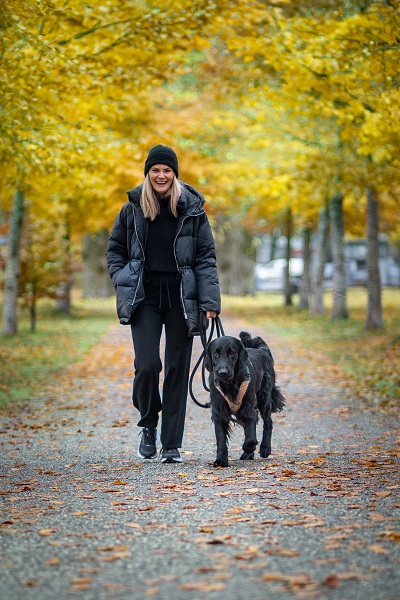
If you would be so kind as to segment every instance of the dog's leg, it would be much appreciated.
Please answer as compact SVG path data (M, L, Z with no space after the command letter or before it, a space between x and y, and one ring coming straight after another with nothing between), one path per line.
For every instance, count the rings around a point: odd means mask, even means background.
M270 412L267 416L263 417L263 432L262 441L260 447L260 457L267 458L271 453L271 440L273 428L273 424Z
M217 454L216 459L214 463L214 467L228 467L228 446L227 442L229 426L229 422L219 420L215 420L215 431L217 447Z
M242 460L254 460L254 452L256 448L257 444L256 425L257 420L251 420L243 423L245 438L242 448L243 452L240 458Z

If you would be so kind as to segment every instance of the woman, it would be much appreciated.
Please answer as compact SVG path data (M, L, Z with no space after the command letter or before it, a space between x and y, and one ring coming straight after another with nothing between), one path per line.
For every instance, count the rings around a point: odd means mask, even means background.
M116 290L118 315L122 324L130 324L135 356L135 374L133 386L133 403L140 413L139 427L143 427L138 453L140 458L151 459L157 457L157 429L159 413L162 409L161 437L162 462L182 462L179 450L182 444L193 335L199 334L199 322L201 314L213 319L220 313L220 296L213 236L203 205L205 200L197 190L178 180L178 158L170 147L159 145L151 149L145 163L143 183L128 192L128 200L116 218L107 248L108 269ZM165 352L162 403L159 391L159 376L162 369L160 354L160 342L163 325L165 329Z

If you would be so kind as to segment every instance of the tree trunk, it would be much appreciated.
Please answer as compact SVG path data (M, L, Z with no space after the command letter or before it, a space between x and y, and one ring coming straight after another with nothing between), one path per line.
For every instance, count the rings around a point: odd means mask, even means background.
M69 315L71 311L71 291L73 283L72 280L72 275L70 266L71 264L71 257L70 234L70 229L68 223L66 223L65 231L66 231L64 238L66 242L66 249L68 257L68 265L70 276L67 281L63 281L60 285L57 291L57 296L55 304L57 310L65 314Z
M291 248L292 226L292 213L289 207L286 214L286 236L287 240L286 253L286 264L284 276L284 306L292 306L292 292L290 280L290 268Z
M5 277L4 294L3 323L3 334L8 335L17 335L17 310L18 282L20 267L20 244L24 207L24 192L16 190L14 194L14 199L9 234L7 258Z
M305 228L303 232L303 271L300 283L299 296L299 307L305 309L309 309L310 283L310 271L311 251L310 247L311 237L311 228Z
M326 249L329 227L329 213L327 207L322 207L319 213L318 229L315 253L315 259L312 272L311 295L311 314L325 314L323 284L326 259Z
M239 221L235 219L227 219L225 216L223 220L219 219L214 228L218 269L221 291L226 294L237 295L254 295L254 269L256 258L256 251L253 237L245 230L241 226Z
M367 309L366 328L369 329L381 328L383 326L381 294L381 285L379 267L379 207L375 190L370 188L366 190L367 202L367 261L368 277L367 281L368 299Z
M57 296L55 304L57 310L68 315L70 314L71 304L71 297L72 281L65 281L67 282L62 282L57 291Z
M271 252L269 261L271 261L275 259L276 250L276 246L278 237L279 236L274 233L270 236L271 242Z
M29 306L30 312L30 330L33 334L36 330L36 296L35 289L33 289L32 294L30 301L30 308Z
M86 235L83 241L83 257L84 261L83 270L83 296L86 298L106 298L111 296L115 293L113 285L108 273L105 252L110 233L104 230L96 234Z
M348 318L345 269L344 252L344 234L343 211L343 197L341 193L336 193L331 200L329 208L332 230L332 250L334 270L333 277L333 303L331 315L332 319L344 319Z

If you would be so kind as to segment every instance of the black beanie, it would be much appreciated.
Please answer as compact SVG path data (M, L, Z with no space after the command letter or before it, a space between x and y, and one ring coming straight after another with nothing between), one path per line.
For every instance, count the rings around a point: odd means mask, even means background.
M173 149L167 146L157 145L151 149L149 153L145 163L144 171L145 177L149 171L151 167L157 164L163 164L171 167L175 174L177 178L179 177L178 170L178 160L176 155Z

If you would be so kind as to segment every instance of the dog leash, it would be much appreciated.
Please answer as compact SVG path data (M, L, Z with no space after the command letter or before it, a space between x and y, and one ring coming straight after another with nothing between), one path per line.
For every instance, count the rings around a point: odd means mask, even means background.
M207 385L205 372L204 361L205 355L209 344L213 338L215 327L216 331L217 337L225 336L220 316L211 319L211 326L208 341L206 335L207 325L202 323L200 329L200 336L203 348L203 350L191 374L189 381L189 392L191 397L195 404L202 408L210 408L210 403L202 404L196 399L193 390L193 380L199 366L202 362L202 381L203 387L208 393L210 389ZM202 321L206 321L204 317Z

